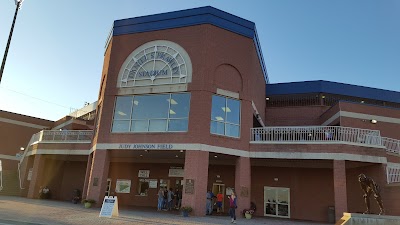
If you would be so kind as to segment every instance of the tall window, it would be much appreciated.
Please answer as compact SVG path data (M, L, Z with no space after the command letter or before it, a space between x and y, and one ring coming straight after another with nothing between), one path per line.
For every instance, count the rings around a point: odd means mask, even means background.
M233 137L240 137L240 101L234 99L228 98L221 96L213 95L212 100L211 125L210 131L212 134L216 134L221 135Z
M139 96L117 96L113 120L112 132L183 132L188 130L188 122L190 99L190 93L179 93L177 94L143 95Z

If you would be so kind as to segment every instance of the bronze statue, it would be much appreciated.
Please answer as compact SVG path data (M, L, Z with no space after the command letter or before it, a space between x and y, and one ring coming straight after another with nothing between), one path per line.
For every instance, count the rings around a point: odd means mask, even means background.
M370 214L370 199L369 199L372 193L374 194L374 197L378 204L380 208L380 212L379 215L383 215L385 211L384 210L382 199L380 193L380 189L379 185L376 184L372 178L368 177L364 174L360 174L358 177L359 182L361 187L364 192L364 195L363 195L367 209L364 213L365 214Z

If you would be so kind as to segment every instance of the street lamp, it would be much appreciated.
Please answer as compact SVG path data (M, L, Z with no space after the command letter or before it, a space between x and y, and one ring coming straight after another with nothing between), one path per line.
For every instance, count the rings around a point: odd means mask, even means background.
M25 0L14 0L16 5L16 10L14 16L14 17L11 28L8 40L5 51L3 58L3 59L0 71L0 83L3 73L9 48L12 36L14 27L18 12L21 7L22 3Z

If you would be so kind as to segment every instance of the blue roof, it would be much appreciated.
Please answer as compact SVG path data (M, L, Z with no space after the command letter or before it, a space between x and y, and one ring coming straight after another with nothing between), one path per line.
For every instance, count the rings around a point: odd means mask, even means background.
M356 97L368 99L379 100L389 102L400 103L400 92L393 91L374 88L348 84L326 81L320 80L318 81L313 81L295 82L287 83L267 84L266 89L266 96L279 95L297 94L316 93L325 93Z
M113 30L113 36L146 32L183 27L205 24L210 24L235 33L252 39L255 46L266 83L269 83L269 80L261 49L256 30L255 24L252 22L228 13L210 6L184 10L158 14L119 20L114 21Z

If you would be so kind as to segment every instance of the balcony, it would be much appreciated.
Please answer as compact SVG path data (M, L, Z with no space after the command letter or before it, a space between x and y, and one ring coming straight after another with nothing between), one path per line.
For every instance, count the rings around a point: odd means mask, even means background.
M43 130L33 135L28 145L29 146L38 143L91 143L91 140L93 135L93 131L89 130L60 130L62 131L56 130Z
M335 126L306 126L302 127L273 127L251 128L251 143L280 144L311 144L315 143L320 144L327 144L331 143L336 144L349 144L373 147L382 147L382 138L379 130L373 130L354 128Z

